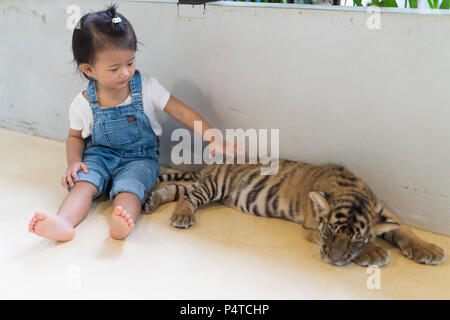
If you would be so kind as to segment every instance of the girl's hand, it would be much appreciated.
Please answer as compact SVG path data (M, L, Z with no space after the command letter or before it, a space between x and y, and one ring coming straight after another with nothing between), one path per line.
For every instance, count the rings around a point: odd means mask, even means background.
M227 149L227 144L228 142L222 139L218 138L216 142L216 140L212 140L210 144L211 147L210 152L210 157L214 157L214 156L216 152L224 155L228 157L233 157L238 153L244 153L245 151L244 145L238 141L234 142L234 146L230 149L233 149L229 151Z
M83 162L79 161L75 161L69 165L64 176L62 178L61 183L63 187L67 189L69 183L72 188L74 184L72 179L73 179L78 182L77 172L81 170L83 170L83 172L88 173L88 168Z

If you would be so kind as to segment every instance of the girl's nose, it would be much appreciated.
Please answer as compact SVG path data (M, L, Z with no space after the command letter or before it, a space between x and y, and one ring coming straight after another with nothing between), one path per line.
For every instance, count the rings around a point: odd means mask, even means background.
M128 78L130 74L131 73L129 73L127 68L123 68L122 71L121 77L124 78Z

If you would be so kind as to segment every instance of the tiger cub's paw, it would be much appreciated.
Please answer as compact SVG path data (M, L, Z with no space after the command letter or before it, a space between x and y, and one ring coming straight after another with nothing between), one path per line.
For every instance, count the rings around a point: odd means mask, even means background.
M421 264L432 265L438 265L442 264L445 260L445 255L443 249L433 244L420 240L418 241L412 241L408 243L400 248L403 255L408 258L416 262Z
M183 228L185 229L195 225L196 223L195 217L193 213L190 212L189 213L187 209L186 212L180 211L182 212L174 212L172 216L170 221L172 226L178 228Z
M390 254L388 250L371 243L367 243L361 250L357 257L353 259L353 262L361 266L376 266L381 267L387 265L390 261Z
M142 213L145 214L150 214L154 213L160 204L161 202L161 197L158 192L153 192L148 194L143 205L142 206Z

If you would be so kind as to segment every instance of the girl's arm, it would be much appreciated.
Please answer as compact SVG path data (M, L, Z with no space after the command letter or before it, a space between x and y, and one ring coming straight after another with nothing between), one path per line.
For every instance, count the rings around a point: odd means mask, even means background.
M81 130L70 129L66 141L66 147L67 167L66 172L61 181L63 187L67 188L68 184L73 187L73 180L78 180L77 173L78 171L82 170L86 173L88 172L88 168L82 161L83 152L85 147L85 142L81 134Z
M233 156L235 152L239 149L237 144L235 142L230 154L226 146L226 142L223 138L216 141L214 140L215 136L213 134L212 138L205 136L205 131L209 129L213 129L206 120L201 117L198 113L188 106L179 100L172 96L171 95L164 109L167 113L193 131L201 136L204 141L210 142L211 147L210 152L210 156L213 157L217 151L219 153L225 154L228 156ZM195 132L194 127L194 121L202 121L201 132Z
M84 149L85 145L85 142L81 134L82 130L78 130L70 129L66 140L66 151L67 165L68 167L73 163L78 161L81 162Z
M205 119L202 118L198 113L188 106L182 102L171 95L164 109L164 111L170 115L175 119L183 124L187 127L192 130L203 138L205 131L212 128ZM202 125L201 132L195 132L194 129L194 121L202 121ZM206 141L211 141L207 139L203 139Z

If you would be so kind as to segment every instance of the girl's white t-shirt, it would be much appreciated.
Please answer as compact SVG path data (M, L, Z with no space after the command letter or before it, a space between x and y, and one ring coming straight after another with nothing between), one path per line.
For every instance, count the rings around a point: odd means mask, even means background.
M160 84L158 80L152 77L141 76L142 86L142 97L144 112L149 119L153 130L157 136L162 136L162 128L155 116L155 109L164 110L165 107L170 97L170 93ZM91 135L93 126L93 116L91 107L89 103L83 95L83 89L74 99L70 105L69 115L70 121L70 128L76 130L82 130L82 138L85 139ZM130 94L119 106L129 104L132 102Z

